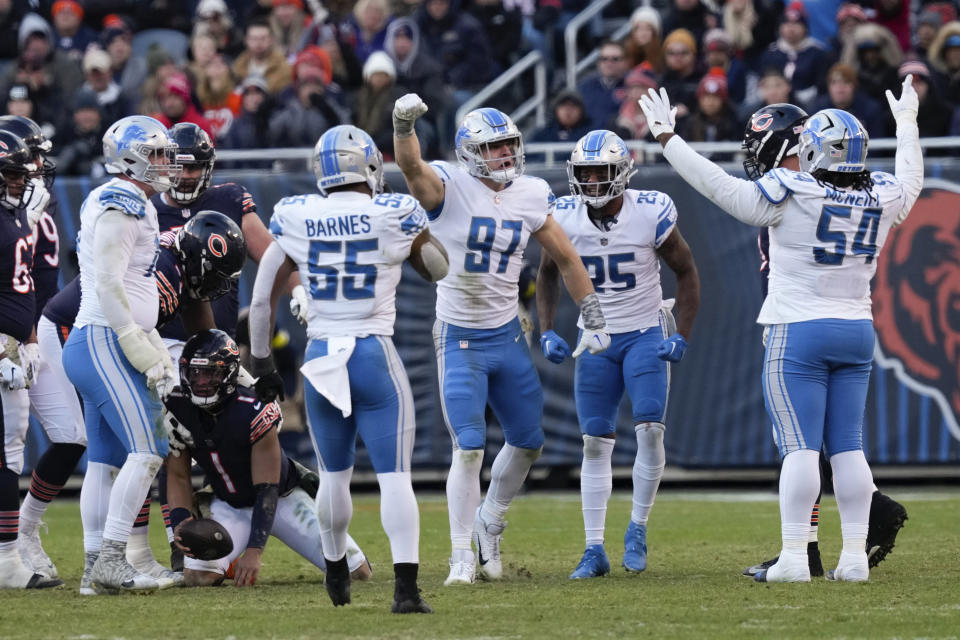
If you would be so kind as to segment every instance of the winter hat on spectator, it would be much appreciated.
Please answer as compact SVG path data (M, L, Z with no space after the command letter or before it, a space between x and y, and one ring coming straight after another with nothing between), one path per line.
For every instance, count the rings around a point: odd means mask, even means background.
M864 23L868 21L868 17L862 7L858 4L848 2L841 5L838 10L836 16L836 21L838 24L847 19L853 19L860 23Z
M636 9L632 14L630 18L630 27L632 31L638 23L646 23L651 25L657 34L661 34L661 21L660 14L653 8L649 6L643 6Z
M87 88L82 88L76 93L73 103L73 110L75 111L83 109L95 109L100 110L100 106L96 93Z
M390 76L392 79L396 79L396 70L393 62L389 56L382 51L374 51L368 58L363 67L362 74L364 80L368 81L374 73L383 72Z
M243 81L240 86L240 90L241 94L246 92L247 89L252 87L260 89L265 94L269 94L268 85L265 78L259 74L249 74Z
M304 9L304 4L302 0L272 0L272 7L275 7L283 5L290 5L295 6L302 10Z
M296 57L293 67L293 74L295 79L298 78L298 69L303 65L313 65L321 68L323 73L323 80L324 84L329 84L332 80L332 64L329 55L325 49L315 45L311 45L304 48Z
M729 52L732 46L732 42L725 29L715 28L706 32L703 37L703 42L705 51L722 51Z
M930 75L929 67L923 62L919 60L909 60L901 64L898 70L898 77L902 79L907 75L911 74L915 77L921 77L929 81Z
M924 6L923 11L920 15L921 19L926 13L937 13L940 17L940 22L936 26L938 27L943 24L953 21L957 19L957 9L951 2L934 2Z
M180 72L177 72L170 75L163 83L161 87L161 93L170 93L178 96L188 102L191 102L191 89L189 81L186 75Z
M195 15L201 19L208 19L217 15L224 16L229 15L227 4L222 0L201 0L196 7Z
M555 110L559 106L566 103L570 103L578 107L582 110L585 110L585 105L581 95L576 89L564 89L556 95L551 105L553 110Z
M112 58L107 52L101 49L92 47L87 50L83 57L82 66L84 72L94 70L109 71L112 66Z
M692 33L688 30L683 28L678 28L671 32L666 38L663 43L663 48L665 52L673 43L680 43L687 47L696 57L697 51L697 44L696 39Z
M22 51L27 40L31 35L40 35L51 42L54 41L52 28L41 16L35 13L28 13L23 17L18 30L18 41L19 49Z
M924 25L930 26L938 30L942 24L943 19L940 12L929 10L925 10L919 14L917 21L917 26Z
M105 49L109 47L113 40L119 37L131 37L131 33L128 28L123 27L121 28L107 28L101 33L100 40L100 45Z
M150 75L154 74L160 67L166 64L170 64L174 62L172 57L166 50L155 44L149 48L145 57L147 63L148 71Z
M75 0L58 0L52 4L51 15L55 18L61 11L69 11L75 14L77 17L82 19L83 15L83 9L79 2Z
M799 22L808 28L808 18L806 10L802 2L795 0L788 4L784 11L781 22Z
M656 89L659 87L653 70L648 63L644 62L633 68L625 77L624 81L625 87L640 87Z
M7 98L8 101L21 100L26 100L28 101L32 99L30 89L28 85L24 83L14 83L9 87Z
M943 49L954 47L960 47L960 34L953 34L946 38L943 44Z
M725 73L719 68L712 68L701 80L697 89L697 98L701 98L705 95L718 95L722 100L726 100L728 93L728 85Z

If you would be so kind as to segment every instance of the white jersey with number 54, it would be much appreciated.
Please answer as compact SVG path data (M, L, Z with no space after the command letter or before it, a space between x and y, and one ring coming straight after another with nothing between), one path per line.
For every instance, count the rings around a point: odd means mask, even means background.
M426 213L415 198L402 194L381 194L374 197L352 191L339 191L326 197L316 194L294 196L283 199L275 207L270 223L270 231L286 255L297 264L301 281L310 299L307 334L312 339L339 336L393 335L396 310L396 288L401 277L402 263L409 256L413 241L427 225Z

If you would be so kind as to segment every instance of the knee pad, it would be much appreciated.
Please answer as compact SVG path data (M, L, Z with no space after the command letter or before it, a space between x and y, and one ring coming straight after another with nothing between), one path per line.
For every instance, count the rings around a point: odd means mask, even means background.
M457 448L464 451L483 450L485 446L485 434L483 428L471 426L462 429L456 433Z
M614 443L613 438L605 438L586 434L582 436L584 444L583 449L585 458L599 459L605 457L608 451L606 442Z
M527 432L518 439L511 438L507 440L507 444L519 449L534 450L542 450L545 440L542 428L538 427ZM540 457L538 452L537 457Z
M598 417L586 418L581 426L582 431L585 436L598 437L615 433L616 429L616 425L606 419Z
M654 423L663 420L665 406L663 402L649 398L644 398L637 402L636 406L633 407L633 416L635 423Z
M635 430L637 438L638 444L644 444L648 446L658 446L662 443L665 431L665 424L658 422L643 422L635 425Z
M144 469L150 474L151 478L157 474L163 462L164 458L153 454L145 453L139 453L136 452L128 454L126 462L134 463Z

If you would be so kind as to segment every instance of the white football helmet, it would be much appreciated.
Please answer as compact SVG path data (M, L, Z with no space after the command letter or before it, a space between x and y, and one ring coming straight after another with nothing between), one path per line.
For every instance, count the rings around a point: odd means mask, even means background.
M363 130L351 125L339 125L328 130L319 139L315 146L313 156L313 167L320 193L326 197L328 188L357 183L366 183L375 194L381 193L384 181L382 155L372 138Z
M510 117L504 113L494 108L481 108L468 113L459 127L455 139L456 153L457 157L471 175L482 178L486 178L502 183L508 182L523 174L524 168L524 153L521 133ZM516 140L512 155L488 160L490 147L496 143L512 139ZM493 169L489 166L491 162L501 162L501 168ZM510 167L502 167L502 163L510 161Z
M606 130L593 130L579 140L567 163L567 174L571 193L587 205L598 208L603 206L624 192L632 176L636 173L633 160L623 140L613 132ZM606 175L601 177L595 182L588 181L584 167L605 167Z
M847 111L832 108L819 111L808 118L805 122L799 137L799 164L801 170L810 173L822 169L833 172L848 173L856 173L864 171L869 139L868 133L858 119Z
M109 127L102 139L106 171L111 174L123 174L135 180L149 184L160 192L168 191L178 180L182 167L176 161L177 146L170 136L167 129L159 121L146 116L136 115L122 118Z

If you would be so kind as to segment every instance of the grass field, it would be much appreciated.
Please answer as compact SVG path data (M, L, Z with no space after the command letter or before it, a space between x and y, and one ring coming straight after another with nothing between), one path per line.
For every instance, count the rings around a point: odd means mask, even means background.
M920 492L887 490L908 508L910 517L893 553L874 571L868 584L831 583L816 578L811 584L763 585L738 575L741 568L765 558L779 547L777 503L773 494L660 492L649 529L650 565L645 574L628 575L619 567L630 496L616 492L608 516L608 554L615 567L611 576L587 581L567 580L584 547L577 493L538 493L519 498L512 507L503 545L506 580L464 588L444 588L448 543L446 506L440 495L421 496L421 588L436 612L433 616L396 616L389 613L393 587L388 545L380 526L376 497L358 497L351 532L375 564L373 581L354 584L352 606L334 609L327 598L320 572L273 539L268 546L259 587L253 588L174 589L147 596L80 597L77 590L82 566L81 534L77 502L55 502L46 519L51 531L43 540L66 582L66 588L43 592L0 592L0 638L132 638L595 638L957 638L960 634L960 489ZM821 546L826 566L833 567L840 552L839 525L834 500L825 498L822 509ZM157 558L167 559L165 539L158 529L151 532Z

